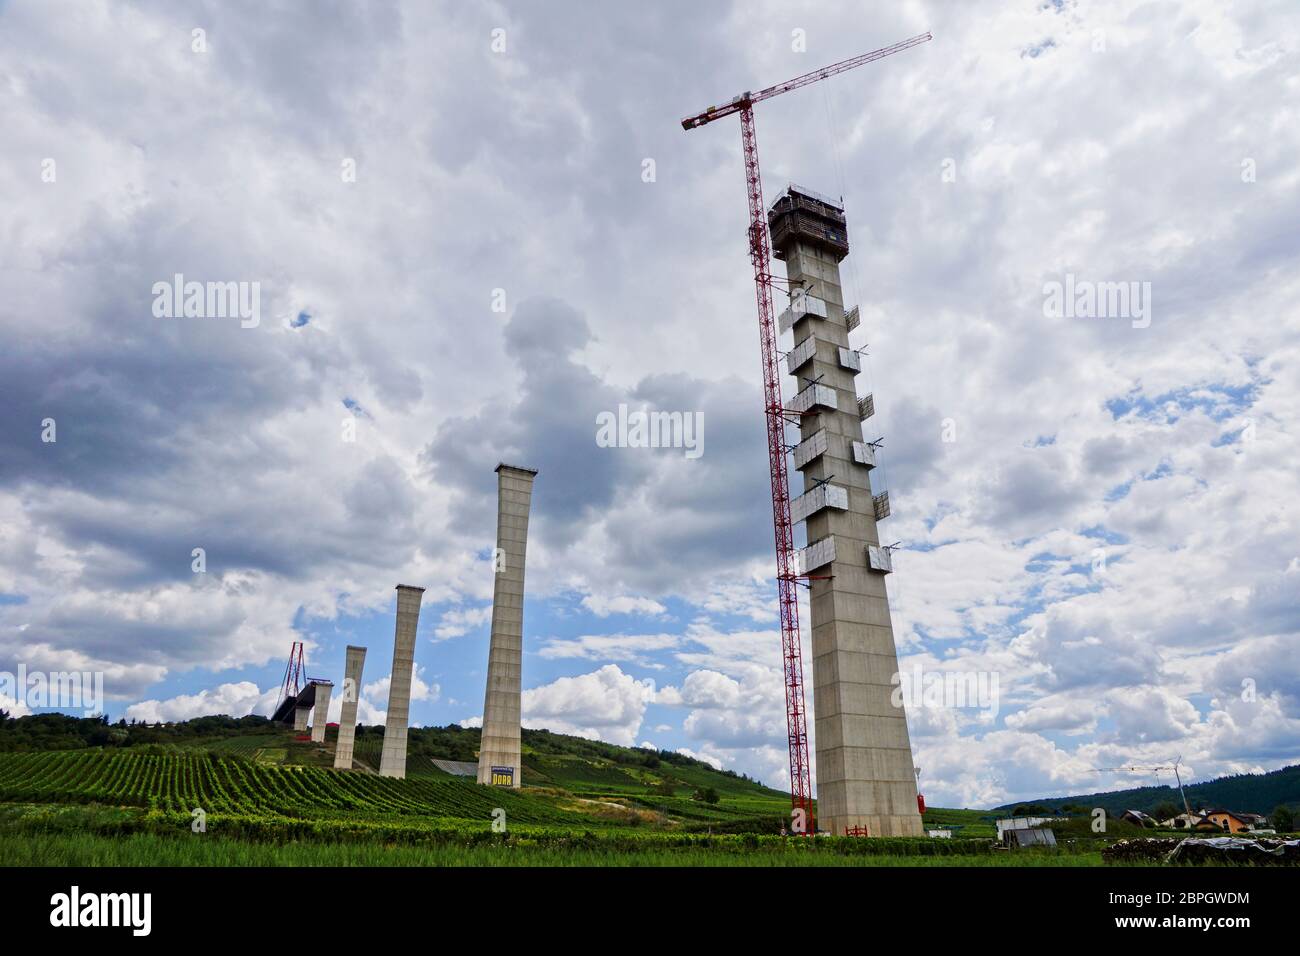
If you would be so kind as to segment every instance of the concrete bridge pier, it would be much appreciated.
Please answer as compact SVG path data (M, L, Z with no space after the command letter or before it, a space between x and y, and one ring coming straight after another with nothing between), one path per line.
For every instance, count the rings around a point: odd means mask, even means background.
M410 697L414 668L413 662L419 613L424 588L404 585L398 585L395 639L385 731L379 775L400 778L405 778Z
M349 645L346 650L345 673L341 700L342 704L334 765L336 769L352 769L356 724L356 719L366 648Z
M324 741L332 688L332 684L322 683L316 685L314 711L311 728L311 741L320 743Z

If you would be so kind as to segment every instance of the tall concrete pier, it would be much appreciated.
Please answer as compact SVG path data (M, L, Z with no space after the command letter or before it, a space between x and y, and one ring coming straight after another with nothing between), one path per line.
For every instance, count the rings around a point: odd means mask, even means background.
M405 778L410 697L414 667L413 661L417 627L423 588L398 584L395 638L385 730L379 773L383 776Z
M847 227L842 204L792 185L773 205L769 213L774 256L785 260L793 304L780 318L781 330L793 328L795 346L786 359L787 371L798 378L797 393L784 404L800 413L801 440L792 457L803 478L803 494L791 501L792 519L805 522L808 545L801 554L800 570L810 575L818 827L834 834L863 833L873 836L914 836L923 834L905 712L891 702L898 665L885 582L891 569L889 549L882 548L876 522L888 515L888 495L873 496L870 474L875 465L875 448L864 438L863 423L875 412L871 395L859 400L854 386L861 355L849 348L849 333L857 324L858 310L846 314L838 265L848 252Z
M324 741L332 688L332 683L316 683L314 706L311 729L311 741L320 743Z
M521 681L523 608L526 546L532 487L537 471L499 463L496 470L498 481L497 549L494 556L495 573L490 646L477 780L481 784L517 787L521 786Z
M335 769L351 769L353 760L356 720L363 669L367 648L349 645L346 649L345 670L341 701L341 712L334 764Z

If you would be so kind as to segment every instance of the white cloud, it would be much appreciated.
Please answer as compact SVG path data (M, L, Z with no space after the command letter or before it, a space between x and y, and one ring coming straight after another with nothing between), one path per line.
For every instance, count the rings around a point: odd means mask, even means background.
M279 699L281 689L276 687L263 691L249 680L235 683L227 683L194 694L180 695L164 700L145 700L129 706L123 716L128 720L138 720L152 723L181 721L208 715L226 715L237 718L257 713L268 717Z
M1199 712L1190 702L1161 687L1117 689L1108 695L1107 710L1115 725L1115 740L1136 743L1181 741L1196 730L1200 720Z
M439 684L426 682L423 677L424 667L417 664L411 680L410 700L435 702L441 698L441 688ZM387 703L391 682L391 674L363 686L360 700L370 698Z
M367 696L364 686L358 696L356 718L357 723L372 726L386 724L386 710L382 709ZM328 721L337 723L341 721L343 700L337 684L330 700ZM386 695L387 687L386 681L383 686L384 695L381 699L385 707L387 699Z
M1086 699L1060 699L1060 702L1042 702L1034 704L1017 713L1009 714L1004 721L1009 729L1033 733L1044 731L1058 731L1070 734L1076 734L1095 729L1099 710L1098 702Z
M614 596L591 594L584 597L580 604L595 615L602 618L615 614L623 615L632 614L651 616L662 615L667 611L663 604L649 598L624 595Z
M715 754L709 753L705 751L694 751L689 748L683 747L679 747L675 751L686 756L703 762L718 770L724 769L725 764L723 759Z
M25 716L31 713L30 709L24 701L18 700L11 696L4 694L0 694L0 710L6 711L10 717L18 717Z
M642 723L647 706L655 697L655 683L649 679L638 681L612 663L590 673L558 679L548 684L524 691L522 699L523 724L530 728L551 730L631 746Z
M541 657L551 659L582 659L640 663L644 666L649 663L651 654L676 647L683 641L680 635L663 633L659 634L631 634L585 635L573 638L551 638L546 640L538 653Z
M434 632L436 639L443 640L464 635L472 629L480 627L490 622L492 613L492 605L469 608L454 608L444 612L441 616L440 621Z
M699 620L687 628L688 643L674 655L680 663L691 668L678 686L664 686L656 696L657 705L688 709L681 728L719 767L726 766L776 786L789 786L784 688L777 632L723 632Z

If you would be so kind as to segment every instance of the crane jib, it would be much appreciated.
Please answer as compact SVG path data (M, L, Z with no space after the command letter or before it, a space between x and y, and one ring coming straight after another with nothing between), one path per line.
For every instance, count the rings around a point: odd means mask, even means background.
M883 48L827 66L760 91L756 93L746 92L737 96L730 103L709 107L701 113L682 119L682 127L687 130L697 128L715 120L737 113L745 107L772 97L828 78L931 40L933 34L926 32L888 47Z

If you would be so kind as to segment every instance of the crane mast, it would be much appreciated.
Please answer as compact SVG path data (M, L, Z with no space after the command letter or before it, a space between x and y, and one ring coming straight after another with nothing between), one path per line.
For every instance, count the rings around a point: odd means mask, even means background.
M729 103L681 120L686 131L738 113L740 118L749 214L748 243L754 274L758 312L777 569L778 593L793 812L797 821L802 812L803 833L815 834L797 593L799 573L791 517L785 434L786 415L781 393L778 336L772 300L771 247L761 182L753 109L754 104L929 41L932 35L927 32L899 43L834 64L754 93L741 93Z
M806 834L815 832L799 625L796 557L791 516L785 437L785 412L781 392L778 339L772 301L771 250L762 190L752 105L740 111L750 225L749 230L750 257L753 265L759 320L764 394L777 564L777 574L792 800L792 810L802 811Z

